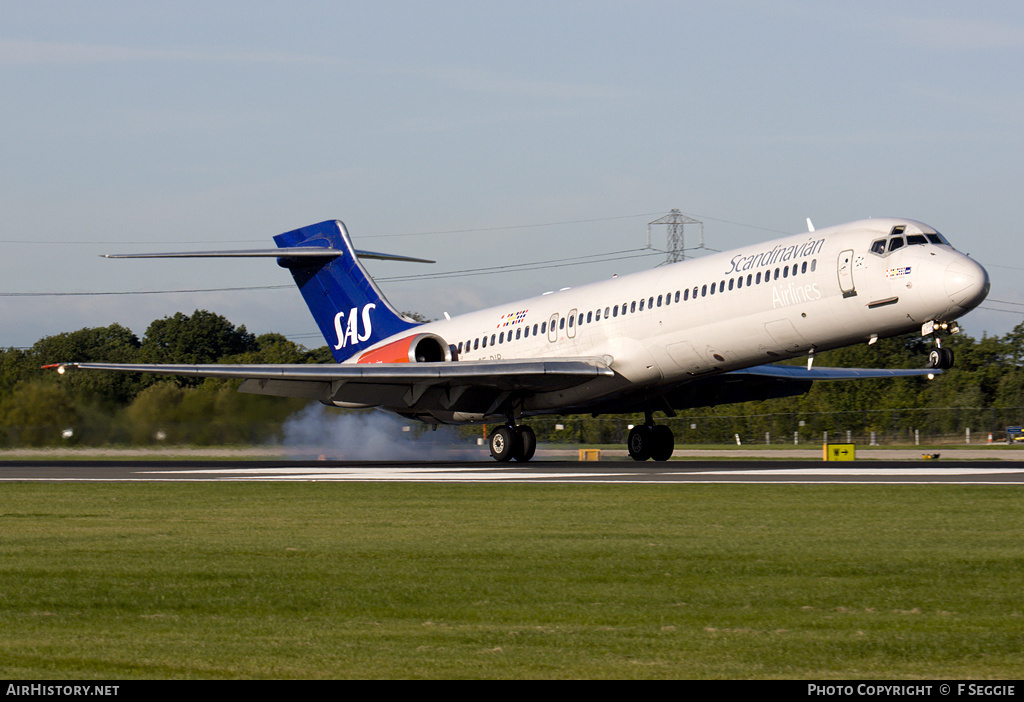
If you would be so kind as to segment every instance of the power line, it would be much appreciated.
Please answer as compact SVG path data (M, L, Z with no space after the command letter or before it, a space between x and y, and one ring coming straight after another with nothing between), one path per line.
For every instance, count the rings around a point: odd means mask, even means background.
M444 272L382 278L374 278L381 282L395 282L452 278L501 273L506 273L607 262L660 254L665 253L646 249L632 249L621 251L575 257L493 267L458 270ZM0 292L0 297L72 297L130 295L175 294L293 289L293 284L277 285L225 287L219 288L123 291L71 292Z
M608 262L655 255L661 255L665 252L648 249L631 249L622 251L603 254L593 254L585 256L528 263L442 272L377 278L374 279L381 282L397 282L464 277L501 273L519 272L533 270Z
M552 222L472 228L465 229L383 234L361 234L358 238L388 238L487 232L602 222L651 216L657 213L642 213L638 214ZM148 245L208 244L221 243L248 243L265 241L264 237L247 239L207 239L190 241L176 240L168 241L108 240L75 241L67 240L45 241L35 240L0 240L0 244L53 245Z
M246 291L276 289L292 289L294 285L274 285L272 286L261 286L191 289L165 290L133 291L111 291L89 292L58 292L22 293L0 292L0 297L69 297L92 296L125 295L174 294L212 292L239 291Z
M576 220L516 225L507 225L481 228L477 228L406 233L360 235L360 238L383 238L432 235L474 233L557 226L601 222L651 216L658 213L643 213L639 214Z

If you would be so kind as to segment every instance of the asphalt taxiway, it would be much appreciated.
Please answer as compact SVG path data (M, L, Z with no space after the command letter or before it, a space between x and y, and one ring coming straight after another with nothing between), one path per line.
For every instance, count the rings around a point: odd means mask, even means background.
M793 459L767 460L726 460L696 459L638 463L620 460L585 462L561 460L535 460L524 464L487 461L462 461L454 462L306 460L163 460L16 459L0 460L0 482L26 481L37 482L304 481L514 483L653 483L900 484L1024 485L1024 460L871 460L843 463Z

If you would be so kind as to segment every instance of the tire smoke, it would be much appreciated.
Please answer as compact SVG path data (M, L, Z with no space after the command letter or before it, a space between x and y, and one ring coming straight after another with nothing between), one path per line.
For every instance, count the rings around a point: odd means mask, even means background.
M297 459L359 460L446 461L471 461L484 460L487 455L485 447L478 447L473 439L459 436L453 426L441 426L435 431L423 430L425 425L374 410L340 410L316 404L311 404L288 419L283 426L283 444L288 450L289 457Z

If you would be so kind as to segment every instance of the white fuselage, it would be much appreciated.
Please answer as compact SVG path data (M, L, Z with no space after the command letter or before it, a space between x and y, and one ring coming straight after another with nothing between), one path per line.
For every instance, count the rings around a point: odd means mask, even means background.
M982 267L954 249L929 226L906 219L872 219L792 236L547 294L423 325L416 331L437 334L455 349L458 360L609 357L617 377L599 379L574 389L536 395L522 408L528 413L582 405L624 390L665 385L917 330L926 322L950 322L979 304L988 292L988 276Z

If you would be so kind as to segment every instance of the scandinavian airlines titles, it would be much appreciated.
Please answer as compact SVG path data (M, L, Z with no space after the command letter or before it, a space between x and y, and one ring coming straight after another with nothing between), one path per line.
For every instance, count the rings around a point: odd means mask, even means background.
M728 275L737 272L747 271L753 268L768 266L783 262L787 262L795 258L803 258L809 256L817 255L822 249L825 239L821 238L816 240L810 240L803 244L788 246L778 245L767 251L763 251L749 255L740 254L731 258L731 267L724 273Z

